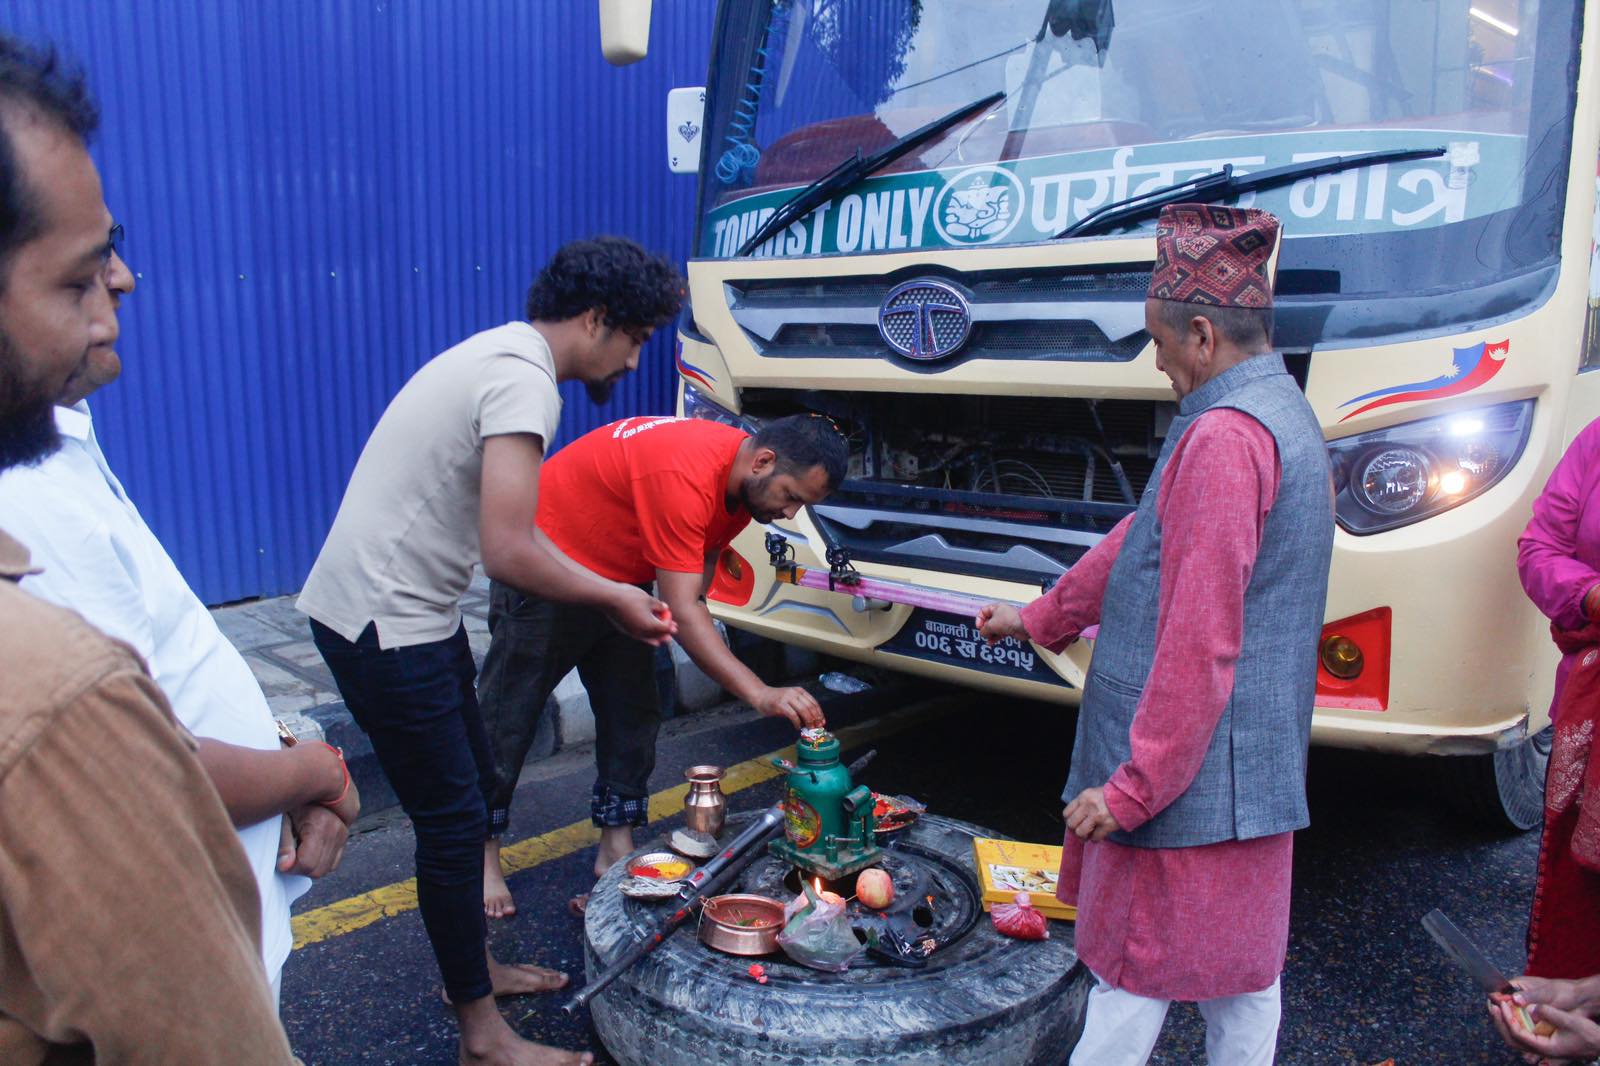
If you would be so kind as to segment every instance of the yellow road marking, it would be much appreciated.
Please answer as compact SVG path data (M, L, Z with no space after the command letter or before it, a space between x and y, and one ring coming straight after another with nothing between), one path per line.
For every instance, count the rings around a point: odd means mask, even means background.
M311 910L292 918L295 949L356 931L384 919L412 911L417 907L415 877L383 886ZM502 848L502 863L508 876L593 846L599 839L599 831L586 819ZM925 720L953 709L956 699L910 706L836 731L843 748L850 749L899 731L916 720ZM782 772L771 764L771 760L791 754L791 745L729 767L720 787L728 795L777 777ZM652 794L648 813L653 822L679 814L689 786L685 783Z

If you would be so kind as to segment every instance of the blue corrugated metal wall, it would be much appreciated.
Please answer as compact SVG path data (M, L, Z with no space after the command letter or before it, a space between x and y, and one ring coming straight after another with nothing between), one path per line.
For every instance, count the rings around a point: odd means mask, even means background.
M105 116L95 150L112 210L128 229L127 253L139 287L122 309L124 377L91 400L106 451L143 513L203 599L216 602L295 591L315 558L360 448L386 403L419 364L469 333L520 316L525 289L538 265L563 241L603 231L628 235L682 263L689 253L694 178L666 172L664 105L669 87L703 84L714 0L657 1L649 58L633 67L614 69L601 59L594 0L0 0L0 21L8 32L61 44L87 67ZM562 440L626 413L668 411L674 399L669 336L649 344L640 369L602 410L569 385Z

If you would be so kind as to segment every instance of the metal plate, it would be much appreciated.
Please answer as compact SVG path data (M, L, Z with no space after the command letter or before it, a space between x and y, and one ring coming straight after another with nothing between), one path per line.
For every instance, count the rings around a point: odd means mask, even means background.
M678 885L695 871L696 865L693 861L669 851L659 851L638 856L629 860L627 864L627 874L633 877L646 880L654 880L664 884ZM657 868L683 866L683 872L675 877L655 872Z
M1031 644L1009 637L990 647L978 634L971 618L917 608L895 636L878 647L880 651L977 670L987 673L1071 687L1042 658Z

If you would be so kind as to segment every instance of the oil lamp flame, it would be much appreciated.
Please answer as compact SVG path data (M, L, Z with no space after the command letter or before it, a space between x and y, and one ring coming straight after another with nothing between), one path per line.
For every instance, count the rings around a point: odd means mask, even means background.
M816 898L822 902L834 905L841 905L846 902L840 895L823 887L823 883L820 877L814 877L812 887L815 891ZM800 903L810 902L803 887L798 899Z

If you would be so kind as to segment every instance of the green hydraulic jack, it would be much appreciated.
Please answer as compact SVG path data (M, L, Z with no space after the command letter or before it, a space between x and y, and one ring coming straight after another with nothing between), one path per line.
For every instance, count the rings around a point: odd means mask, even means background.
M786 793L781 805L784 811L785 837L771 842L771 853L801 869L832 883L877 863L883 852L876 842L875 799L869 787L853 785L849 770L839 762L840 742L825 729L805 729L796 747L797 764L774 758L773 764L788 771Z

